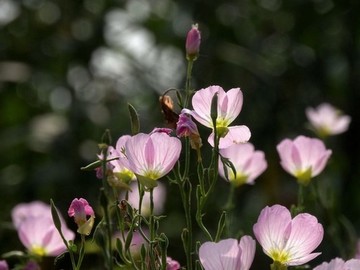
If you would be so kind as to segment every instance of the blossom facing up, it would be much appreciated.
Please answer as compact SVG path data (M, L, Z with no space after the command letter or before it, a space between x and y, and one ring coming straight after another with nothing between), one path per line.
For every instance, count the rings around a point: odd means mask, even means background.
M336 135L345 132L348 128L351 121L351 117L343 114L340 110L327 103L322 103L316 108L312 108L310 107L306 109L306 115L309 121L311 126L317 134L321 137L325 137L331 135Z
M79 199L75 198L71 203L71 204L68 210L68 214L70 217L74 217L74 220L78 227L78 228L77 232L83 235L89 235L91 231L94 224L95 215L94 212L92 208L86 200L82 198ZM89 216L89 218L86 217Z
M360 269L360 260L358 259L351 259L345 262L345 261L340 258L334 258L336 259L332 259L328 264L328 262L324 262L320 265L314 268L313 270L356 270Z
M34 201L27 203L21 203L17 205L12 209L11 213L13 225L17 230L19 238L22 243L28 251L30 253L39 256L57 256L66 250L66 247L53 222L50 205L44 203L40 201ZM62 216L59 216L64 237L69 241L74 239L75 235L67 226Z
M222 240L217 243L211 242L206 242L200 246L199 251L199 255L200 261L203 266L205 270L246 270L250 269L252 263L254 258L256 245L256 241L249 236L243 236L240 240L240 244L237 239L228 239Z
M166 198L166 189L164 185L158 182L158 186L153 190L154 213L156 215L163 213L164 206ZM132 207L137 209L139 206L140 194L139 196L138 184L137 182L133 182L129 185L131 190L128 195L128 202ZM144 216L149 216L150 212L150 194L149 192L145 192L143 198L141 208L141 214ZM124 196L120 197L120 201L122 200Z
M214 96L217 95L217 107L216 130L220 138L219 148L225 148L234 143L242 143L246 142L250 139L251 133L247 126L242 125L240 126L233 126L229 128L229 125L234 121L241 111L243 103L243 94L239 87L231 89L227 92L224 91L222 87L215 85L196 91L192 99L192 104L193 108L192 115L198 122L207 127L214 129L213 121L211 115L211 107ZM214 143L214 134L212 133L209 138L209 142L212 146Z
M166 260L166 270L178 270L180 269L180 265L178 261L174 260L170 257L167 257Z
M255 179L262 173L264 172L267 167L267 161L266 163L264 152L260 151L255 151L254 146L250 143L243 144L234 144L229 147L224 149L220 149L220 154L224 157L229 159L235 167L236 171L236 177L233 171L230 167L226 166L227 174L230 181L233 185L238 186L246 183L249 184L253 184ZM219 173L222 178L226 179L223 163L219 159Z
M22 243L27 249L30 253L39 256L57 256L64 252L67 249L60 235L53 222L52 218L47 216L41 217L29 217L21 223L18 228L18 232L19 238ZM62 232L66 240L74 240L75 234L65 226L64 227L62 223Z
M200 48L201 40L201 34L199 30L198 31L198 26L197 24L193 24L191 29L187 34L186 42L185 46L186 50L186 56L188 60L190 60L195 61L198 56Z
M257 223L252 227L256 238L262 247L265 254L273 259L274 263L279 263L286 266L295 266L305 264L322 253L312 253L319 245L323 238L324 233L323 226L318 221L316 217L306 213L299 214L292 219L289 210L283 206L279 205L270 206L266 206L261 212L258 218Z
M293 140L285 139L277 145L277 150L279 154L281 161L281 165L285 171L292 175L296 177L299 183L306 185L311 179L321 173L325 167L328 160L332 152L331 150L326 149L324 144L321 140L314 138L310 138L303 136L299 136Z
M175 137L171 137L165 133L161 132L157 132L149 134L140 133L130 138L125 145L125 149L129 164L130 169L136 174L152 180L156 180L170 172L179 158L181 150L181 143L179 139Z

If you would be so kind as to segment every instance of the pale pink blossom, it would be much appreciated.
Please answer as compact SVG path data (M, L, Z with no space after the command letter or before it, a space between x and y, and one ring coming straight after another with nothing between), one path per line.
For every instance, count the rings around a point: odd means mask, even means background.
M166 199L166 189L164 185L165 184L158 183L157 187L155 187L153 191L154 213L156 215L163 213L165 201ZM138 187L138 183L133 181L130 185L130 190L128 194L128 203L134 208L138 209L139 207L139 203L140 197ZM145 192L143 197L141 209L141 214L144 216L148 216L150 213L150 194L149 192ZM121 196L120 200L124 199L124 194L121 194Z
M237 239L228 239L222 240L217 243L213 242L206 242L200 246L199 251L199 255L200 261L203 266L205 270L249 270L254 259L256 244L256 242L249 236L244 235L240 240L240 244Z
M167 257L166 260L166 270L178 270L180 269L180 265L178 261L174 260L170 257Z
M58 231L55 226L51 217L44 215L45 216L31 217L27 218L22 222L18 228L19 239L29 252L38 256L57 256L62 253L67 249ZM67 241L74 239L75 235L72 231L67 228L63 223L62 226L62 232L64 236Z
M15 228L18 228L23 221L30 217L41 217L45 216L51 218L52 218L50 205L47 204L41 201L31 201L33 202L26 203L22 203L18 204L12 209L11 214L12 218L12 222Z
M231 167L226 166L228 177L231 183L237 186L247 183L248 184L253 184L255 179L262 173L264 172L267 167L267 161L266 163L264 152L260 151L255 151L254 146L250 143L243 144L234 144L229 147L224 149L220 149L220 154L224 157L229 159L229 160L234 166L236 170L236 178ZM226 179L223 162L219 161L219 173L222 178Z
M189 60L194 60L198 57L201 41L201 35L199 29L198 31L198 26L197 24L193 24L191 29L188 33L187 35L185 47L186 49L186 55Z
M272 261L288 266L293 266L305 264L322 253L312 253L319 245L323 238L324 233L323 226L318 221L316 217L306 213L299 214L292 219L289 210L283 206L279 205L270 206L266 206L261 212L258 218L257 223L252 227L256 238L262 247L265 254L274 260Z
M332 152L332 151L327 149L322 141L318 139L314 138L310 138L303 136L299 136L293 140L285 139L277 145L277 150L279 154L281 161L281 165L285 171L294 176L298 179L299 183L306 184L314 177L321 173L325 167L328 160Z
M219 148L225 148L234 143L242 143L246 142L250 139L251 133L247 126L233 126L229 128L229 125L234 121L241 111L243 103L243 95L240 88L234 88L226 92L219 86L215 85L196 91L192 99L192 104L193 108L192 115L198 122L207 127L214 129L213 121L211 117L211 107L213 98L216 94L218 99L217 104L217 112L216 125L217 133L220 137ZM213 133L211 134L208 141L212 145L214 145Z
M351 121L351 117L345 115L339 110L331 105L327 103L322 103L316 108L306 108L306 115L310 123L312 128L321 136L336 135L345 132L348 128Z
M359 270L360 268L360 260L358 259L351 259L345 262L345 261L340 258L334 258L336 259L332 259L328 264L328 262L324 262L320 265L314 268L313 270Z
M84 235L89 235L93 226L94 222L95 215L93 210L92 208L86 200L82 198L79 199L75 198L71 203L71 204L68 210L68 214L70 217L74 217L74 220L78 227L78 228L77 232Z
M162 177L171 171L179 158L181 150L181 143L179 139L175 137L171 137L165 133L157 133L148 134L140 133L132 137L126 142L125 149L129 164L130 169L136 174L154 180L156 180Z

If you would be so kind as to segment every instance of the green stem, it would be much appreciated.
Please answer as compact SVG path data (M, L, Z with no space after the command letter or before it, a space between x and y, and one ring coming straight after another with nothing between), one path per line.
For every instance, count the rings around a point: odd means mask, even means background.
M156 269L155 262L156 259L154 253L154 247L155 233L154 214L154 209L153 192L153 188L151 188L149 192L150 192L150 208L149 227L150 233L149 256L151 268L149 269Z
M185 99L184 106L185 108L189 105L188 104L191 94L191 79L192 75L193 60L188 60L187 65L186 86L185 84Z
M270 269L273 270L287 270L287 266L278 262L274 261L276 262L272 262L274 263L270 265Z

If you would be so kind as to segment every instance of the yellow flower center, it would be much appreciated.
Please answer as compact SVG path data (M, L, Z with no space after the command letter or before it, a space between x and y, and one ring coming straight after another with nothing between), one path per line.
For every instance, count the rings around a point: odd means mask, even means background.
M271 251L270 252L270 256L274 261L275 262L279 262L279 263L284 265L288 262L290 258L289 254L285 251L281 250L273 250Z
M304 170L299 170L294 173L295 177L296 177L299 184L302 184L306 186L310 182L312 175L312 169L310 166L308 169Z
M232 184L236 187L238 187L242 185L243 184L245 184L248 178L248 175L242 173L238 171L236 173L236 179L234 173L232 170L230 170L229 175L229 179Z
M155 170L149 170L151 171L147 171L144 175L144 176L153 180L157 180L160 176L160 175L159 171Z
M38 245L33 245L30 251L33 254L41 257L46 255L46 250L42 247Z

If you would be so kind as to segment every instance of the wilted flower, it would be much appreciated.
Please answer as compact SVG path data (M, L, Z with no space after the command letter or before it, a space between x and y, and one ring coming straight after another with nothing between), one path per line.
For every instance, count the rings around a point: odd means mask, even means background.
M170 257L167 257L166 259L167 267L166 265L166 270L178 270L180 269L180 265L178 261L174 260Z
M299 183L306 185L311 179L321 173L325 166L332 152L331 150L327 150L324 144L321 140L313 138L309 138L304 136L298 136L295 140L285 139L277 145L277 150L280 156L281 162L283 169L292 175L296 177Z
M250 143L243 144L234 144L229 147L224 149L220 149L220 154L224 157L229 159L229 160L234 166L236 170L236 178L232 169L228 166L226 166L227 174L230 181L233 185L238 186L246 183L249 184L253 184L255 179L267 168L267 164L264 153L261 151L255 151L254 146ZM224 168L224 164L219 159L219 173L222 178L226 179Z
M67 249L63 241L50 216L46 215L42 217L30 217L23 221L18 228L19 239L29 252L38 256L57 256L62 253ZM66 240L73 240L75 235L72 231L67 228L63 223L62 225L62 232Z
M130 138L126 143L125 147L130 169L136 174L140 175L153 180L156 180L170 172L179 158L181 150L181 143L179 139L174 137L171 137L165 133L157 133L147 134L140 133Z
M237 239L228 239L222 240L217 243L211 242L206 242L200 246L199 251L199 255L200 261L203 266L205 270L246 270L250 269L252 263L254 258L255 253L256 243L250 236L243 236L240 240L240 244Z
M199 29L198 31L198 26L199 25L195 24L191 27L193 28L188 32L186 40L186 55L188 60L196 60L197 56L198 56L200 47L201 39L201 35Z
M166 190L164 185L158 182L158 186L153 190L154 213L155 214L157 215L162 213L163 211L165 201L166 197ZM140 200L138 187L138 183L137 182L133 182L129 185L131 190L128 195L128 202L132 207L137 209L139 206L139 200ZM144 216L148 216L150 213L150 194L149 192L145 192L143 197L141 209L141 214Z
M85 235L89 235L92 229L94 222L95 216L94 212L92 208L86 200L82 198L79 199L75 198L72 202L68 210L68 214L70 217L74 217L75 223L77 224L78 228L77 232L80 234ZM89 216L89 218L86 217Z
M324 262L320 265L314 268L313 270L359 270L360 268L360 260L356 259L351 259L345 262L345 261L340 258L334 258L336 259L332 259L329 263L325 262Z
M270 206L266 206L261 212L258 218L257 223L252 227L256 238L262 247L265 254L273 259L274 263L289 266L293 266L305 264L322 253L312 253L319 245L323 238L324 231L322 225L318 221L316 217L306 213L299 214L292 219L289 210L283 206L279 205Z
M0 260L0 270L9 270L9 267L6 261L4 260Z
M240 88L234 88L226 92L219 86L210 86L210 87L198 90L194 95L192 99L192 104L194 111L192 111L192 116L199 122L205 126L214 129L213 121L211 115L211 107L213 98L216 94L218 99L217 106L216 131L220 138L219 148L225 148L235 143L242 143L246 142L250 139L251 133L247 126L236 126L228 127L234 121L241 111L243 102L243 96ZM213 133L211 134L208 141L212 145L214 145Z
M344 132L348 129L351 119L348 115L343 115L341 111L331 105L327 103L324 103L319 105L316 109L312 108L306 108L306 115L312 127L315 131L320 137L326 137L326 136L339 134Z

